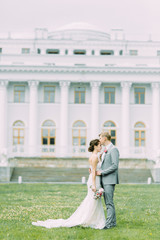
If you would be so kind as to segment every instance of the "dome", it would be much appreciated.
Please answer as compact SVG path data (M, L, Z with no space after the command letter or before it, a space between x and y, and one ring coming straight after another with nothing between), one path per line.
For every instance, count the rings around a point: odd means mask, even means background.
M75 23L68 24L56 30L85 30L96 31L105 32L101 30L96 26L83 22L73 22Z
M100 29L96 26L87 23L81 22L76 22L74 23L68 24L57 29L49 34L48 38L51 39L76 40L110 40L110 35L105 32L105 31Z

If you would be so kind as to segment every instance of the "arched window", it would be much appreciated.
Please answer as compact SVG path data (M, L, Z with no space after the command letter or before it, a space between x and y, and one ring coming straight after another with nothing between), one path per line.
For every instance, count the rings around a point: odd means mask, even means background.
M114 122L110 121L106 121L103 126L103 131L105 131L109 132L109 133L111 136L111 141L115 146L116 144L116 126Z
M13 145L24 145L24 123L22 121L18 120L19 121L15 121L13 124Z
M56 135L56 131L55 127L56 127L54 122L50 120L46 120L42 125L42 129L41 134L42 135L41 139L42 145L55 145Z
M142 122L137 122L134 127L135 131L135 146L137 147L141 147L139 146L144 147L145 145L145 124Z
M79 120L77 121L73 124L72 132L72 136L73 142L72 141L73 146L85 146L86 144L86 124L82 121Z

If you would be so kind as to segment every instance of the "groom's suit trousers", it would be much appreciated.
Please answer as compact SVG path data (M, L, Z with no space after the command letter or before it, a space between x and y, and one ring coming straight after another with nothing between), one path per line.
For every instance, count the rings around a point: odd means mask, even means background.
M105 192L104 193L104 198L107 210L107 217L105 226L108 228L113 227L111 226L116 225L116 219L115 208L113 200L114 192L115 188L115 184L107 184L103 185L103 187Z

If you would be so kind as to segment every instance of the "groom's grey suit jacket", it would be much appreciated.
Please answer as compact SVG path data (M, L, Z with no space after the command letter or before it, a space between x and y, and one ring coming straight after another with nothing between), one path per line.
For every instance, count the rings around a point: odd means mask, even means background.
M119 152L117 148L112 143L107 152L107 154L106 152L102 161L101 168L101 180L103 185L110 184L118 184L119 182L118 172L119 158Z

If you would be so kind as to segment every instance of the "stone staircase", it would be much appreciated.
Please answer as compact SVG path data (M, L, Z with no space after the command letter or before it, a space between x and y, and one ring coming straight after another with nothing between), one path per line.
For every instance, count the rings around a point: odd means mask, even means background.
M120 169L119 170L119 177L120 183L146 183L148 182L148 178L151 178L152 183L154 182L152 177L150 169L130 169L122 168Z
M82 177L85 176L87 181L88 177L88 168L65 168L39 167L15 167L11 178L11 182L18 182L18 177L22 175L22 181L25 182L76 182L81 182ZM120 183L147 183L148 178L151 177L152 179L151 173L149 169L130 169L120 168L119 171L119 175ZM152 181L153 183L153 178Z
M86 181L88 178L88 166L89 166L87 158L28 158L24 158L18 157L20 158L9 159L10 163L15 165L12 176L10 182L17 182L19 176L22 176L22 181L25 182L82 182L82 177L86 177ZM147 183L148 178L151 177L153 183L150 169L148 169L148 159L120 159L119 170L119 175L120 183Z

